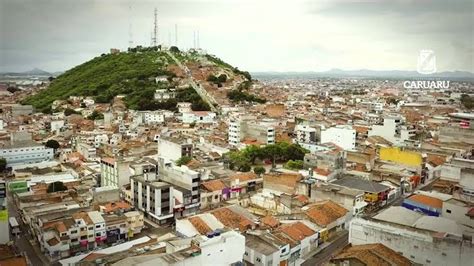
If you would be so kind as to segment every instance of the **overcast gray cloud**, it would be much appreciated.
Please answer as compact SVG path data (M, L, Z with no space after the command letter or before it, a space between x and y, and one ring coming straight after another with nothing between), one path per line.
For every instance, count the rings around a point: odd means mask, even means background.
M439 71L460 70L474 71L473 57L474 13L472 0L316 0L311 1L283 0L264 1L254 0L178 0L171 1L125 0L0 0L0 71L22 71L37 67L50 71L66 70L114 47L126 49L129 41L128 27L131 21L134 45L149 45L153 20L153 7L159 8L159 40L164 43L174 42L174 24L178 25L178 45L185 48L193 46L193 32L199 29L201 47L235 65L251 71L297 71L326 70L331 68L354 69L387 69L415 70L419 49L432 49L436 52Z

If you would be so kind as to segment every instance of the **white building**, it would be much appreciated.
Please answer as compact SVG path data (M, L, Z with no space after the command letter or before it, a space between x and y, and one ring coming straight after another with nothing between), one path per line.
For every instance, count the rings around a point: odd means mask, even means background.
M417 263L424 265L461 265L470 266L474 260L474 243L472 238L463 239L463 236L459 234L459 228L455 222L441 217L436 217L424 216L401 207L397 207L398 211L384 217L384 212L393 212L390 208L381 213L374 217L377 220L367 220L359 218L355 218L350 222L349 231L349 242L354 245L380 243L398 252L402 255Z
M3 131L4 129L4 122L1 118L0 120L0 131Z
M94 136L94 144L95 148L99 148L101 144L107 144L109 140L107 134L99 134Z
M159 124L165 122L165 114L161 111L140 111L136 113L134 121L139 125L143 124L150 125Z
M240 117L236 118L231 118L229 122L229 127L228 131L229 139L229 144L233 146L240 146L242 141L246 139L251 139L256 141L262 144L274 144L276 135L274 126L264 122L256 122L253 117Z
M51 132L55 132L57 135L61 129L64 125L65 124L64 120L54 120L50 122L50 130Z
M296 125L295 130L296 137L295 141L298 143L309 143L316 142L316 128L311 127L306 125Z
M19 141L17 142L12 142L12 143L2 147L0 147L0 157L5 158L8 165L23 164L37 163L45 161L51 161L54 156L54 151L52 148L48 148L43 145L37 143L33 141Z
M158 138L158 158L162 164L168 164L177 160L184 156L192 157L193 151L193 145L191 141L187 139L169 138Z
M371 129L368 133L368 136L379 136L397 145L402 145L405 141L410 139L410 137L415 136L416 132L414 128L410 128L405 126L404 125L402 117L398 116L386 116L383 121L383 125L373 125Z
M124 184L125 185L129 183L129 177L131 176L131 172L129 168L130 161L128 161L121 159L116 159L106 157L108 158L101 158L100 162L101 176L101 186L112 186L117 188L121 188Z
M192 112L191 106L192 104L188 102L179 102L177 105L178 108L178 112L181 113L185 113Z
M76 145L76 150L88 161L93 160L96 158L96 148L88 144L81 142Z
M154 98L155 100L162 101L166 101L170 99L174 99L176 94L175 90L162 89L158 89L155 91Z
M182 114L182 119L183 123L189 124L194 123L202 123L206 124L213 123L216 117L216 113L212 112L204 111L195 111L191 112L186 112Z
M338 125L321 131L321 143L329 143L327 142L333 143L338 146L346 150L354 150L356 142L356 131L350 126Z

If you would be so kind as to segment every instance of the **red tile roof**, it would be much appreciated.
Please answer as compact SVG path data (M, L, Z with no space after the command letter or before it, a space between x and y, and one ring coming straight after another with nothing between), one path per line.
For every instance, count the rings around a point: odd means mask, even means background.
M212 180L206 181L200 184L205 188L205 189L212 192L215 191L220 191L226 188L226 185L219 179L214 179L216 180Z
M408 199L412 201L426 205L434 208L441 209L443 204L443 201L437 198L432 197L424 195L418 194L417 194L410 196Z
M317 203L309 208L306 212L306 214L312 221L321 226L326 226L340 218L346 215L347 211L345 208L330 200L319 203Z
M337 261L354 260L358 260L361 264L366 265L389 266L397 265L398 266L408 266L414 264L409 260L395 251L387 247L382 244L367 244L363 245L350 246L337 255L332 261L337 262Z

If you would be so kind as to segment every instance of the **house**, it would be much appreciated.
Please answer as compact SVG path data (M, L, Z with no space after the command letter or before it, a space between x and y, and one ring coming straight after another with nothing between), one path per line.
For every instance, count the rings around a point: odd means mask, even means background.
M339 266L348 265L359 265L363 266L378 265L387 265L410 266L415 264L397 252L393 250L382 244L366 244L364 245L350 245L336 255L330 262L331 264Z

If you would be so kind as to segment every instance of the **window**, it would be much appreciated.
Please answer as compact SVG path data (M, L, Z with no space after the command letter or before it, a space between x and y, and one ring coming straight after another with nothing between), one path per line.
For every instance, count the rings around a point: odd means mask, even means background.
M426 262L427 263L431 263L431 260L427 259Z
M447 256L447 254L443 252L442 251L442 256Z
M451 210L447 209L446 210L447 213L451 213Z
M246 256L248 256L248 252L245 251L244 254Z
M100 237L101 235L101 233L99 231L97 234L96 232L96 237Z
M261 258L257 258L256 260L257 262L261 262Z
M72 229L71 234L76 234L77 232L77 230L73 230Z
M414 245L414 248L416 249L420 248L416 245Z
M415 259L415 256L411 255L410 254L410 258Z

